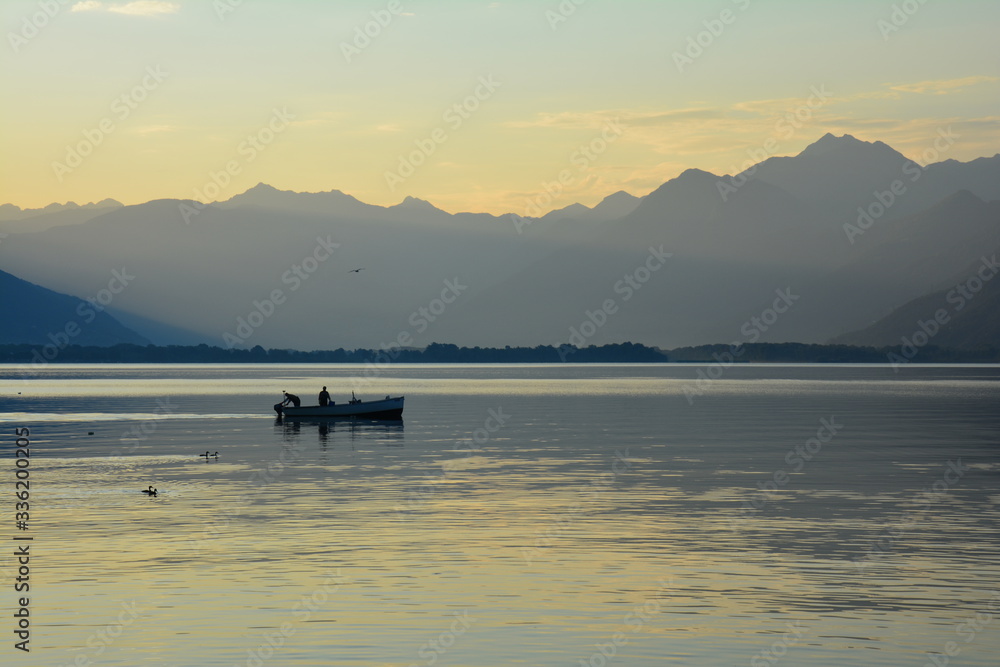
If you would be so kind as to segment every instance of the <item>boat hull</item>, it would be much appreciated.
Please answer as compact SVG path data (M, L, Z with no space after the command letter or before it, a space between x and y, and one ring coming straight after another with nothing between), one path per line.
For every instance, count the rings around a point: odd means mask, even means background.
M294 407L277 404L273 407L280 417L299 419L317 418L322 419L335 419L339 418L348 419L401 420L404 404L404 397L397 397L374 401L361 401L354 403L335 404L324 406L306 406Z

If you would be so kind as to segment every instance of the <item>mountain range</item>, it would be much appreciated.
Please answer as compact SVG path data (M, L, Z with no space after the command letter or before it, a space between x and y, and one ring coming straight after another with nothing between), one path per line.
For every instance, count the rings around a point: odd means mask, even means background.
M593 208L574 204L536 218L478 213L449 213L413 196L389 207L369 205L343 192L296 193L260 184L225 201L210 203L165 199L127 207L111 201L27 211L0 206L0 269L36 285L84 300L106 295L106 312L140 338L161 344L202 342L223 346L311 349L425 345L433 341L494 347L567 343L583 345L631 341L668 348L716 342L842 342L893 346L939 309L931 307L971 277L1000 246L1000 155L963 162L949 160L921 166L883 143L827 134L795 156L769 158L738 175L717 175L692 168L641 197L618 191ZM997 281L977 292L934 338L963 346L1000 345L1000 325L994 316ZM4 325L3 339L44 344L44 334ZM56 325L36 313L43 330Z
M105 312L99 300L91 302L67 295L58 293L20 279L0 270L0 292L3 296L3 303L8 314L0 331L0 344L32 343L45 347L42 359L48 361L57 360L60 351L68 345L110 346L125 343L147 345L150 341L132 331Z

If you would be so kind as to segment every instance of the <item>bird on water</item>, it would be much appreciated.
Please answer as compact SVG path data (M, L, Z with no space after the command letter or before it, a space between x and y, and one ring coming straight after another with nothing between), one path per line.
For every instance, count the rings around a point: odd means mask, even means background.
M158 490L154 489L150 484L147 489L141 491L143 492L143 493L148 495L154 497L157 495L157 491Z
M216 459L218 459L219 452L215 452L214 454L210 454L207 450L205 453L200 455L201 456L206 458L206 462L209 458L209 457L213 457Z

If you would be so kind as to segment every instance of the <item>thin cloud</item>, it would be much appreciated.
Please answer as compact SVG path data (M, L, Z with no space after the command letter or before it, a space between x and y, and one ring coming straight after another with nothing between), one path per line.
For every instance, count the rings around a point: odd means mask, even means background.
M137 0L122 4L107 4L94 0L84 0L73 5L70 11L77 12L97 12L95 11L114 13L132 16L156 16L177 13L180 9L180 4L158 0Z
M617 182L619 189L625 189L640 196L650 193L665 182L679 175L692 166L687 162L665 161L649 166L633 166L623 172Z
M999 77L985 76L970 76L961 78L944 80L932 80L894 86L890 86L890 90L919 94L942 95L954 93L975 85L1000 81Z
M163 133L164 132L172 132L178 129L175 125L152 125L134 128L131 132L135 134L143 135Z
M953 158L963 160L990 153L988 147L1000 144L1000 116L989 116L966 118L957 116L947 117L924 117L907 119L888 117L857 119L846 117L824 127L835 134L847 133L866 141L882 141L906 156L919 161L925 152L935 149L935 143L942 133L954 135L958 140L956 146L939 159ZM973 136L976 142L969 143Z
M347 114L339 111L318 112L308 117L294 120L289 123L295 126L319 126L338 125L342 123Z
M531 128L577 129L598 128L609 122L620 122L626 125L660 126L686 120L714 118L721 117L722 112L713 109L697 108L666 111L601 110L582 112L539 113L534 120L510 121L503 124L507 127L520 129Z

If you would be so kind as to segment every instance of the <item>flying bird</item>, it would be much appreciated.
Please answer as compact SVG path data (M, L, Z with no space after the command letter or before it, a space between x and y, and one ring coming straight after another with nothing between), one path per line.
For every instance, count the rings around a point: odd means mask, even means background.
M349 270L349 272L352 272L357 273L364 269L364 267L361 268Z

